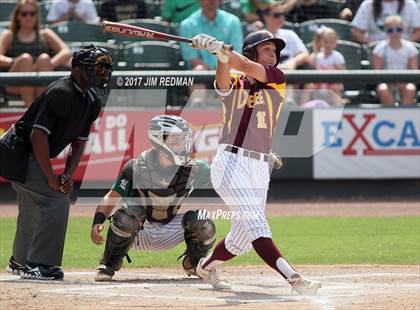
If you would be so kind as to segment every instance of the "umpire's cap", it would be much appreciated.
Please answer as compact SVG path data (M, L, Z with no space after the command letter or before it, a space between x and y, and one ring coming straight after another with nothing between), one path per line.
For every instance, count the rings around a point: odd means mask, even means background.
M81 65L93 66L99 63L103 63L107 64L112 67L112 54L107 49L96 46L92 44L91 45L82 47L78 51L74 52L71 64L73 67Z
M281 39L275 37L271 32L264 30L260 31L254 32L247 35L243 43L242 50L242 54L248 58L253 61L257 61L257 52L256 47L260 44L266 42L273 42L276 47L276 59L277 57L276 66L280 59L280 52L285 46L285 42Z

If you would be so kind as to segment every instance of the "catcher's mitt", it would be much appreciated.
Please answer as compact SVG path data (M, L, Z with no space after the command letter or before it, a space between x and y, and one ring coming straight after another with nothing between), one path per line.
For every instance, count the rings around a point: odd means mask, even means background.
M283 162L281 156L278 154L274 152L270 152L270 167L272 167L274 169L279 169L283 166Z

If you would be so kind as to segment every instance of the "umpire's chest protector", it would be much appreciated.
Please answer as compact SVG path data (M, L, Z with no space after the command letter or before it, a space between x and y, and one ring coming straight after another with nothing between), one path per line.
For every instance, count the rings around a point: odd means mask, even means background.
M192 187L198 173L199 166L193 164L186 166L174 166L163 168L160 164L154 151L146 151L141 154L134 167L133 182L139 194L139 198L142 205L146 207L146 212L148 220L154 222L160 222L165 223L170 221L176 214L181 205L183 199L192 191Z

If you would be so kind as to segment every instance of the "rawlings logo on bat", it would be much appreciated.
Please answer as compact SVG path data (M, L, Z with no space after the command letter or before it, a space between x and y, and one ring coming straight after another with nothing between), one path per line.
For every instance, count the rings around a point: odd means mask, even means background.
M107 32L117 33L121 35L131 36L136 37L146 37L144 38L154 39L154 33L148 32L147 31L133 30L128 28L124 28L110 25L105 25L104 27L104 31Z

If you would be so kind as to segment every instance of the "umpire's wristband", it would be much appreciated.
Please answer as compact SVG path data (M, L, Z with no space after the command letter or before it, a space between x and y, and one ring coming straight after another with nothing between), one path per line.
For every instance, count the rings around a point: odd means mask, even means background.
M105 214L101 212L97 212L94 217L92 226L96 225L97 224L103 224L105 222L106 218Z

